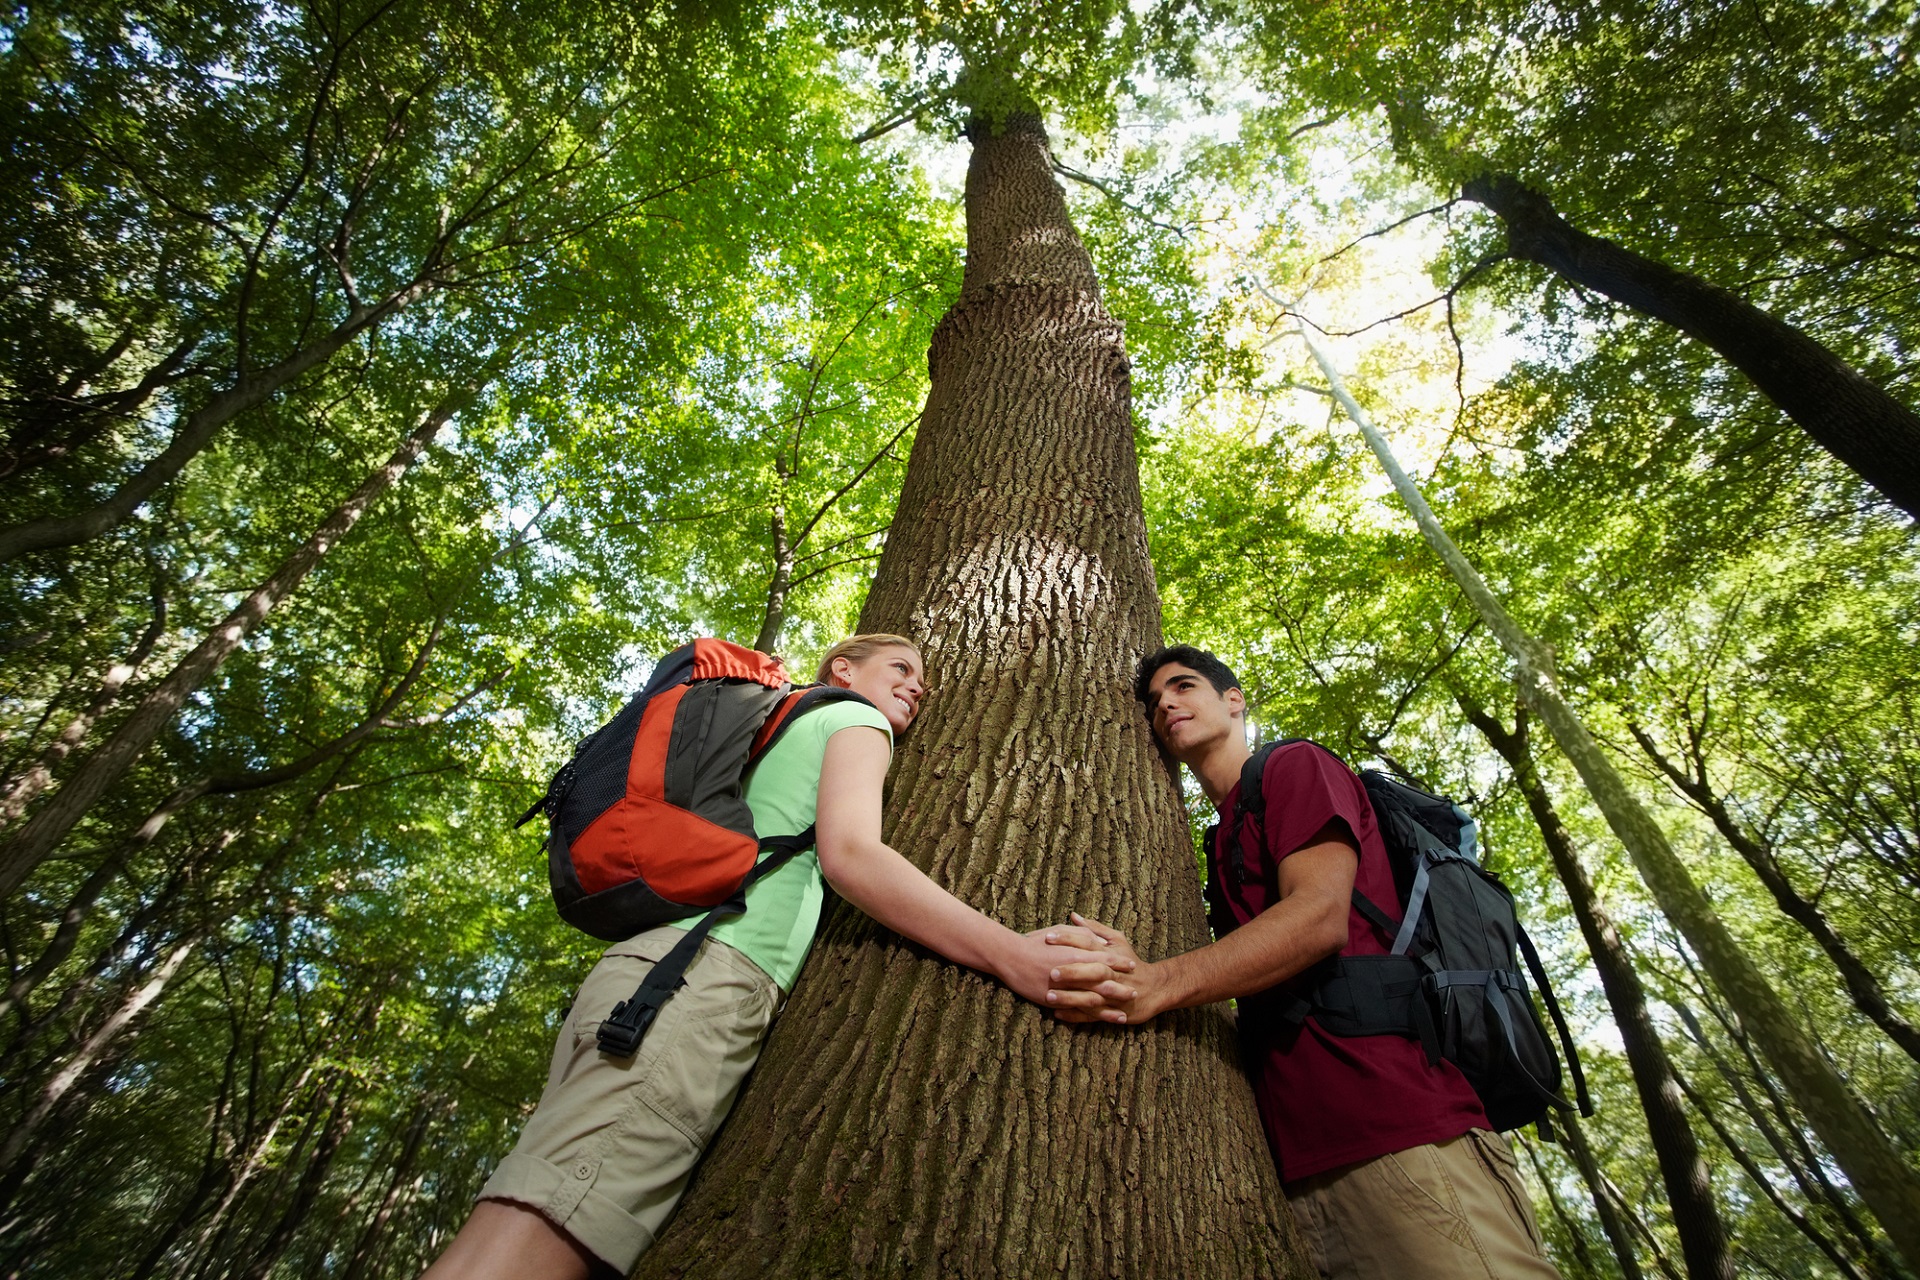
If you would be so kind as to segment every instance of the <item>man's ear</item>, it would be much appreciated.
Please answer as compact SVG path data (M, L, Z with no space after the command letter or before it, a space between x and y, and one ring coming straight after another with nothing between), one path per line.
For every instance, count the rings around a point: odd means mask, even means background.
M1245 699L1242 691L1238 686L1227 690L1223 695L1230 717L1236 716L1245 719Z

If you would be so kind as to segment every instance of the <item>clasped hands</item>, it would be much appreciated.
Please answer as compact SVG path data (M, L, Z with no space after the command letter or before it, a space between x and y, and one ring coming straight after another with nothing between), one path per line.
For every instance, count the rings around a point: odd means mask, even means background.
M1083 961L1062 963L1050 969L1045 1001L1060 1021L1074 1023L1102 1022L1138 1025L1164 1011L1163 992L1156 965L1140 960L1123 932L1075 912L1070 914L1071 924L1038 931L1048 945L1082 951L1102 951L1118 957L1121 962L1113 965Z

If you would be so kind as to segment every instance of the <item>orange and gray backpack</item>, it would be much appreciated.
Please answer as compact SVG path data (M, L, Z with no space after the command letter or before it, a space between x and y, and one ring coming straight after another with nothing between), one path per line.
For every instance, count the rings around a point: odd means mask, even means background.
M646 685L613 719L581 742L516 828L544 812L550 826L546 843L551 887L561 918L597 938L614 942L706 909L706 914L650 972L632 998L619 1004L597 1033L601 1050L620 1057L631 1056L658 1011L677 989L702 940L720 917L743 913L747 887L814 843L813 827L791 836L760 837L743 796L743 776L801 715L830 701L865 700L848 689L794 685L775 657L721 640L703 637L661 657Z

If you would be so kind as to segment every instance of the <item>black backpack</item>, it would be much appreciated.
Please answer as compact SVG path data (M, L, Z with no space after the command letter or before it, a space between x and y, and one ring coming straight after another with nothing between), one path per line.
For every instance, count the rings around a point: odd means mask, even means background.
M1477 828L1470 814L1452 801L1369 769L1357 772L1372 805L1395 879L1400 911L1397 919L1355 888L1352 907L1393 942L1387 956L1333 956L1307 973L1312 993L1281 1008L1281 1019L1296 1024L1311 1014L1326 1032L1343 1036L1398 1034L1419 1039L1431 1063L1451 1060L1473 1085L1494 1128L1503 1131L1536 1122L1549 1137L1549 1110L1573 1111L1575 1105L1560 1095L1561 1067L1516 965L1516 947L1524 956L1564 1047L1581 1115L1592 1115L1592 1105L1571 1036L1533 945L1518 920L1510 890L1476 860ZM1244 766L1224 866L1208 881L1216 930L1233 923L1216 881L1251 915L1244 897L1246 870L1238 836L1246 822L1259 833L1265 808L1261 785L1266 761L1275 748L1306 739L1289 739L1259 747Z

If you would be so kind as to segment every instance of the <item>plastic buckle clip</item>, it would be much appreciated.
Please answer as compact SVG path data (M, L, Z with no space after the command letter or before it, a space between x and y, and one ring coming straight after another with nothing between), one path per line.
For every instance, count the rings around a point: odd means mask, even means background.
M599 1049L613 1057L621 1058L632 1057L659 1010L660 1002L656 999L641 999L637 994L635 999L618 1002L610 1017L602 1021L597 1031L596 1037Z

